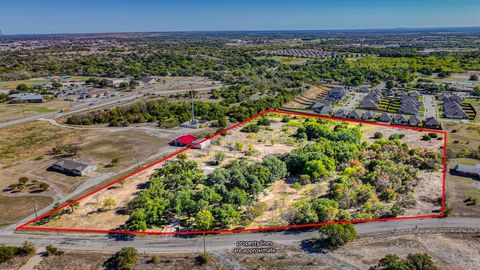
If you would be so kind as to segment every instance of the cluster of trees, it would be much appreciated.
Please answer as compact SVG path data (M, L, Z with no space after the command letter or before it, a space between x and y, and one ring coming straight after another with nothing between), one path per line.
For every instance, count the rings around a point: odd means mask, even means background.
M334 178L327 196L323 198L308 197L293 205L289 218L290 223L297 224L312 223L353 219L368 219L385 216L397 216L414 203L413 196L414 189L418 182L420 170L438 170L442 160L441 154L423 149L411 148L400 140L403 134L392 134L388 139L384 139L381 133L374 134L377 139L373 144L360 143L361 135L358 127L350 127L344 124L332 125L321 120L304 122L295 135L300 140L306 139L316 141L282 156L290 174L298 176L298 183L305 184Z
M157 100L138 101L131 105L122 107L117 107L102 111L97 111L82 115L75 115L68 118L66 123L76 125L81 125L102 124L107 123L111 126L126 126L133 123L158 122L160 126L168 128L176 126L183 122L188 121L191 117L190 103L170 102L166 99L155 99ZM196 102L195 107L195 115L203 119L223 121L225 124L224 117L227 112L225 107L216 103Z
M148 188L129 203L128 208L129 218L123 227L129 230L145 230L149 227L156 226L162 226L176 220L184 227L199 230L208 230L214 228L226 228L237 225L242 221L253 219L252 214L253 210L252 203L264 188L272 182L285 176L287 172L285 163L273 156L266 157L261 163L248 163L244 161L234 161L221 168L215 170L206 177L198 167L196 162L187 160L185 155L179 155L177 160L171 162L156 172L150 179Z
M413 254L408 254L406 258L404 259L394 254L388 254L379 261L378 265L378 269L385 270L420 270L418 269L427 270L435 270L439 268L437 268L429 255L425 253L411 253Z
M15 183L8 185L8 189L3 191L11 191L12 193L21 192L28 188L30 192L40 192L45 191L49 189L49 185L46 183L35 179L31 180L27 177L20 177L17 181L17 183Z
M198 44L192 47L179 45L176 50L168 49L151 51L147 46L143 54L119 54L115 59L122 60L111 64L111 60L92 57L75 60L75 65L81 65L76 71L83 70L82 74L71 74L69 75L110 76L118 72L119 76L130 75L136 77L147 75L172 76L185 76L198 75L221 81L227 85L212 92L212 99L222 98L219 107L201 101L196 106L206 106L215 113L219 112L230 117L231 122L241 121L266 109L276 109L307 89L309 85L325 81L341 81L348 85L356 86L366 83L375 85L383 81L388 81L392 84L407 84L414 81L415 72L427 74L433 72L444 73L461 70L462 63L450 56L364 58L359 61L349 62L344 58L337 58L310 61L304 64L286 64L270 59L257 59L255 50L242 48L220 47L211 48L211 44ZM121 108L122 112L115 111L115 109L70 117L67 122L74 124L86 124L107 123L118 126L141 122L157 122L166 127L175 126L189 118L189 104L164 101L160 101L164 106L178 108L173 115L164 115L155 111L131 111L129 107ZM95 78L86 81L100 87L108 85L108 81Z
M321 121L308 121L304 123L302 127L298 128L295 136L299 139L315 140L315 143L309 144L302 148L297 149L287 154L283 158L287 165L289 172L293 174L301 175L302 184L320 181L333 172L340 168L344 167L348 161L357 158L360 152L360 145L361 133L358 127L350 127L345 124L338 124L333 127Z
M0 263L2 263L12 259L16 256L27 256L35 254L36 250L32 243L25 241L23 245L21 247L11 246L0 246Z
M111 126L127 126L133 123L158 122L161 127L169 128L177 126L181 123L191 119L191 106L189 102L172 102L167 99L154 99L156 100L138 101L131 105L112 108L100 111L96 111L85 114L71 116L67 118L67 124L78 125L107 124ZM243 102L239 105L227 106L212 102L195 102L195 115L201 119L212 120L216 120L215 125L222 127L226 126L226 121L225 116L228 116L230 122L234 122L242 121L267 109L278 109L285 103L292 99L293 95L285 91L274 97L267 97L248 102Z

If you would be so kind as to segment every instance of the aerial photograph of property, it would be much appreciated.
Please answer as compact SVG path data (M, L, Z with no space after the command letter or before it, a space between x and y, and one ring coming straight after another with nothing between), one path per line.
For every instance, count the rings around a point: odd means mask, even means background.
M0 270L167 269L269 270L284 269L382 269L389 270L480 269L480 114L480 2L471 0L374 0L220 1L74 0L68 1L0 0Z

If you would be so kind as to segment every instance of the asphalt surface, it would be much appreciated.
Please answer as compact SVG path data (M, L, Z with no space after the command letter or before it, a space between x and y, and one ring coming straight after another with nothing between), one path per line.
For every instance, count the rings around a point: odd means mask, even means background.
M36 247L44 247L48 244L52 244L60 248L74 250L105 251L116 251L125 246L132 246L143 252L169 253L176 252L198 252L203 250L203 236L144 235L138 236L115 234L110 235L100 234L90 234L58 233L9 231L3 230L0 234L0 244L7 245L20 245L26 240L31 241ZM455 228L460 229L467 228L480 230L480 218L436 218L397 220L378 222L371 222L354 225L359 235L366 235L374 233L393 233L404 230L410 231L415 230L438 228ZM267 240L279 244L300 246L301 241L318 237L318 232L314 229L296 230L274 232L241 233L231 234L207 235L205 238L207 249L211 251L231 249L235 247L237 241Z
M437 108L434 96L432 95L422 95L424 96L425 114L425 118L432 117L437 117Z
M173 94L192 91L208 91L221 87L220 85L217 86L205 87L188 89L168 90L157 92L153 89L147 90L140 92L136 92L123 96L113 97L108 99L96 101L92 106L87 102L67 108L70 110L67 112L54 112L39 114L17 119L3 122L0 122L0 128L12 126L29 122L37 120L43 118L47 119L50 118L56 118L66 116L77 113L85 111L99 109L111 106L113 105L127 103L135 100L145 96L145 94Z

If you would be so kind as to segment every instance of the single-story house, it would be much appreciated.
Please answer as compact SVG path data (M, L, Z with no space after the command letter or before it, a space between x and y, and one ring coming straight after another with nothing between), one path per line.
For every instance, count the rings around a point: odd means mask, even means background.
M417 126L422 122L420 118L416 115L414 115L410 117L409 120L409 125L413 126Z
M333 115L334 117L345 118L347 113L348 112L344 109L340 109L336 111Z
M373 100L367 98L363 100L360 105L359 108L364 109L376 110L378 107L378 102L376 102Z
M345 88L341 87L336 87L328 91L328 97L330 97L334 99L338 102L340 100L345 96L346 92Z
M316 109L315 108L315 112L317 112L319 114L325 115L329 115L333 112L332 111L331 107L327 105L324 105L320 107Z
M93 171L97 168L95 165L93 165L86 161L63 158L58 161L52 165L53 169L67 174L71 174L81 176Z
M392 120L391 116L390 116L386 113L382 113L378 120L379 122L390 123Z
M459 103L456 102L449 99L447 99L443 101L444 115L446 118L459 119L467 119L469 118L467 114L463 111Z
M195 141L196 139L196 137L195 136L188 134L190 135L185 135L177 138L170 142L170 145L175 146L181 146L181 147L189 145Z
M110 78L112 79L108 79L110 85L114 86L115 87L119 87L120 84L124 82L127 82L128 84L128 78Z
M363 120L370 120L374 118L375 116L372 112L368 111L364 113L363 114L361 118Z
M361 116L359 112L355 110L351 111L348 115L348 118L355 119L361 119Z
M17 94L13 94L8 96L8 99L9 97L11 103L42 103L44 100L42 95L41 94L29 93L19 93Z
M393 123L398 124L406 124L408 123L408 119L405 116L398 114L393 117Z
M472 166L457 164L451 171L453 174L462 176L478 178L480 177L480 165Z
M198 139L192 142L192 148L197 149L204 149L209 147L211 143L211 140L205 140L202 138L203 139Z
M155 84L157 82L155 78L151 77L144 77L138 82L142 85L148 85Z
M425 120L425 126L429 128L439 128L441 127L441 123L435 118L434 117L430 117Z

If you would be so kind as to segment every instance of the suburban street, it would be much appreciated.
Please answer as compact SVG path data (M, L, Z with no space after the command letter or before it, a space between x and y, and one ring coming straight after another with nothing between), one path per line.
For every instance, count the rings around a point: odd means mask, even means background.
M437 117L437 108L434 95L422 95L424 96L425 114L425 118L433 117Z

